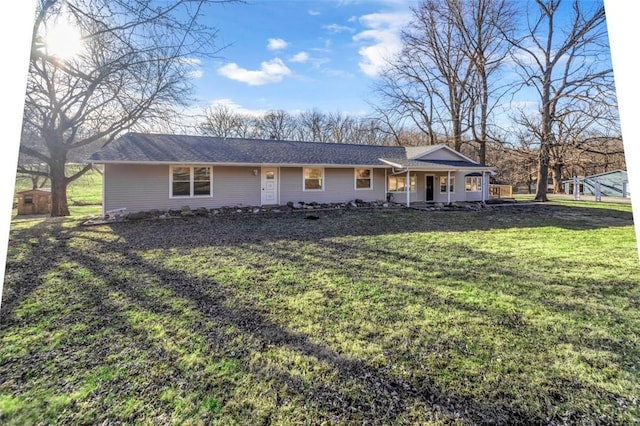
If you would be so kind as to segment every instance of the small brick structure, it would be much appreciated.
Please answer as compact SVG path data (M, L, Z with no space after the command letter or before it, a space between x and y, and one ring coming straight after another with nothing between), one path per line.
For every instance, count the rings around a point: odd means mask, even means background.
M17 193L18 197L17 210L17 215L45 214L49 214L51 211L51 192L50 188L40 188L38 189L25 190Z

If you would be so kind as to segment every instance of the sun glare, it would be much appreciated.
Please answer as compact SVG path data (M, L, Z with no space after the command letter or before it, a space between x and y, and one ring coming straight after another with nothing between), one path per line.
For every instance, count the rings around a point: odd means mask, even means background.
M79 53L82 47L82 42L81 35L78 29L70 23L63 21L57 22L47 30L46 41L47 49L50 54L64 60L70 60Z

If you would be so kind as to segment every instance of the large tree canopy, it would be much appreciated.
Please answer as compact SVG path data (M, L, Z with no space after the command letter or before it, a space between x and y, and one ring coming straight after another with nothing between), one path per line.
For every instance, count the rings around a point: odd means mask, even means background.
M490 118L495 104L505 92L498 82L500 69L511 47L503 38L512 31L514 16L513 8L504 0L425 0L413 9L412 19L402 34L402 51L388 61L388 65L375 89L382 99L377 109L383 121L394 127L409 122L426 134L431 144L448 140L458 152L466 141L474 141L480 163L485 163L486 144L489 137Z
M413 15L402 34L402 50L389 61L376 86L379 101L375 106L379 118L397 139L407 127L418 129L428 143L449 143L457 150L472 151L480 162L485 163L488 143L517 143L520 130L527 133L538 155L536 200L546 201L547 177L552 170L558 190L563 172L577 149L592 149L594 140L614 144L621 139L604 10L602 1L586 2L575 0L531 0L516 3L503 0L422 0L413 10ZM505 100L509 92L526 106L520 109ZM493 114L505 108L511 111L510 117Z
M526 27L519 38L510 40L515 48L513 58L521 78L521 86L534 88L539 100L539 114L535 116L521 115L520 121L535 134L539 142L537 184L535 200L546 201L548 172L554 148L566 142L579 146L581 140L590 140L596 137L609 138L611 132L619 134L617 107L606 27L605 11L601 2L594 2L551 0L534 0L527 14Z
M64 174L69 152L101 140L107 143L129 128L167 119L176 107L184 106L189 99L191 87L190 73L203 55L215 55L216 29L201 22L204 9L222 1L200 0L178 0L169 2L148 0L39 0L33 30L32 47L24 114L23 131L34 143L21 143L21 152L47 165L52 187L52 216L69 215L66 193L67 185L86 171L88 167L70 176ZM59 33L65 33L62 44L56 40Z

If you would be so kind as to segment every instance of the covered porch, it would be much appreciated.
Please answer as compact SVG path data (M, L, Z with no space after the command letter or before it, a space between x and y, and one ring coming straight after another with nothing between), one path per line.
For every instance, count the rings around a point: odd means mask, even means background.
M386 170L385 189L387 200L403 204L409 207L414 203L437 203L450 204L454 202L483 202L489 199L489 177L492 172L490 168L473 163L461 161L448 161L396 160L380 159L391 167Z

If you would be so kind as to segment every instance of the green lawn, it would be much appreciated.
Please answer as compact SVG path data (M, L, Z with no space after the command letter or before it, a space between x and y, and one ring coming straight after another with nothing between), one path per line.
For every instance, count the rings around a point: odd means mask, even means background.
M79 215L66 219L16 218L12 224L0 328L0 424L95 424L99 423L176 424L632 424L640 421L640 270L630 206L565 202L544 205L497 207L476 212L426 212L406 209L323 213L315 222L298 215L197 218L116 223L103 226L82 227Z

